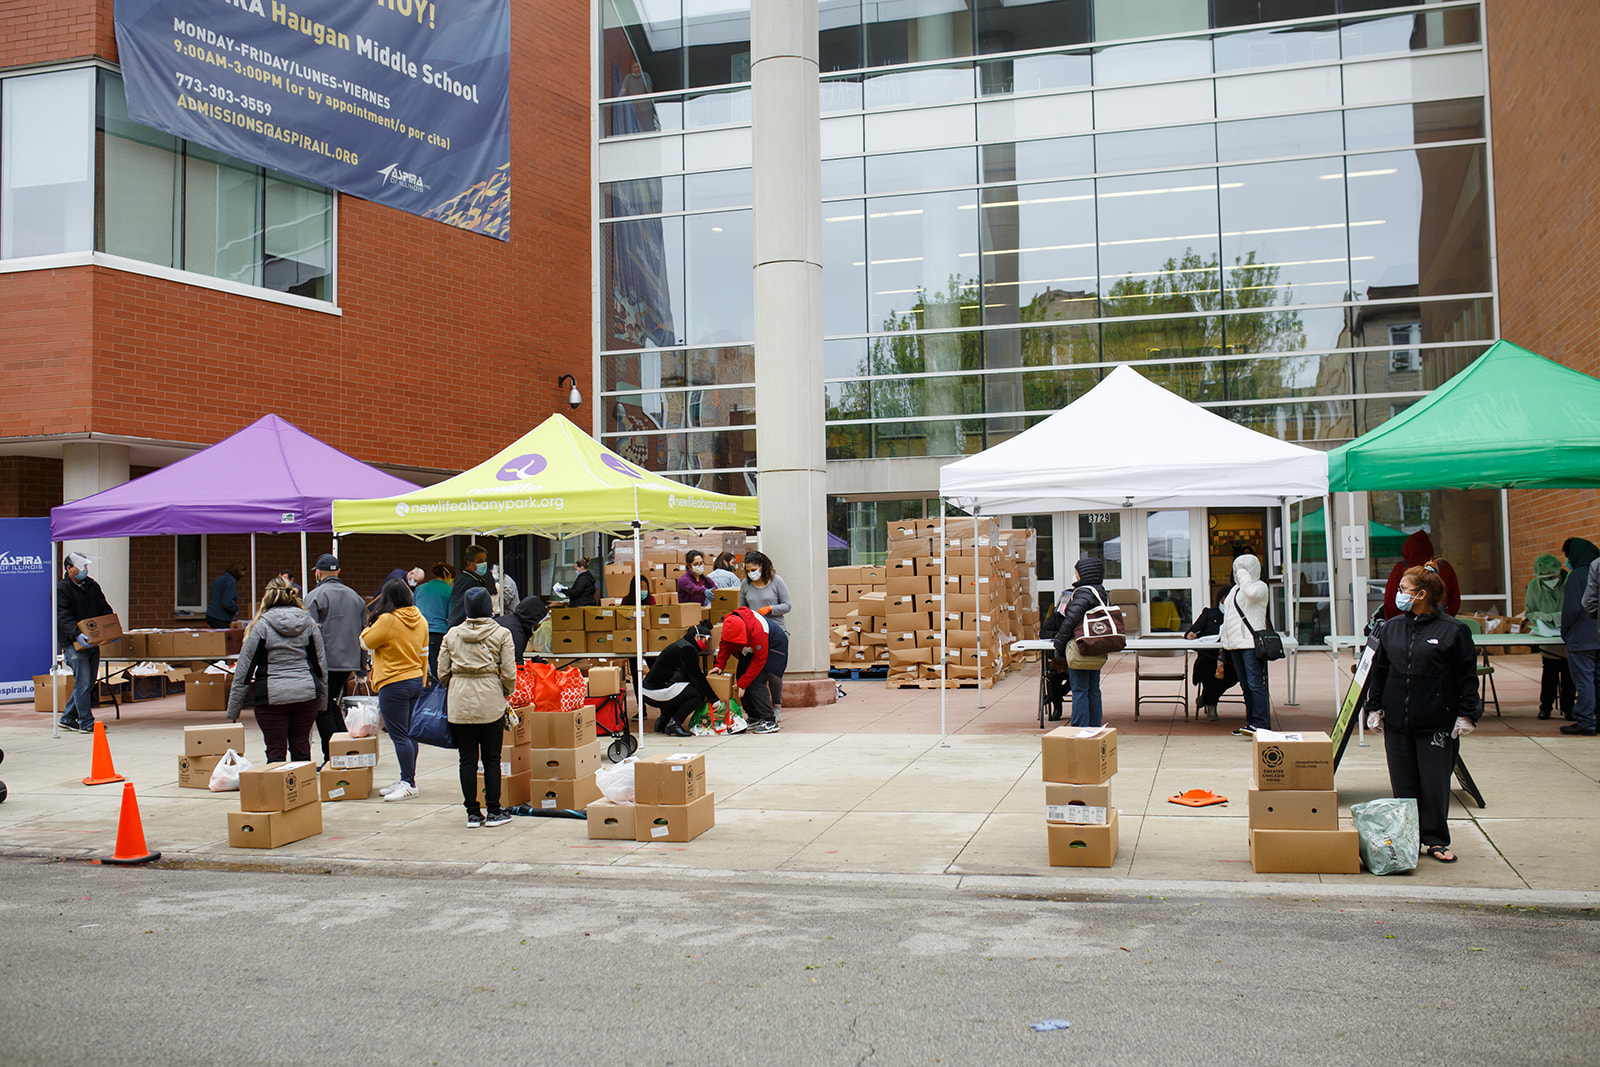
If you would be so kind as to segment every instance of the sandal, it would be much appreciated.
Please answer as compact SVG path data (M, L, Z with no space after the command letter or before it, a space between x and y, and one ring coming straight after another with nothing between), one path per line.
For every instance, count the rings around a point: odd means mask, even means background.
M1443 863L1455 863L1458 857L1446 846L1440 845L1428 845L1423 847L1423 854L1428 855Z

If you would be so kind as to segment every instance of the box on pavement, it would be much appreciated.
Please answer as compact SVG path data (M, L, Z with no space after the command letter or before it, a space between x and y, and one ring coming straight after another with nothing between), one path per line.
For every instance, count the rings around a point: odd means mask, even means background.
M599 768L608 742L597 740L578 747L564 747L534 748L528 751L530 759L526 768L536 781L560 780L574 780L593 775Z
M319 772L320 799L324 802L334 802L367 799L373 790L374 769L370 766L360 768L338 769L330 764Z
M187 710L221 711L227 709L233 675L213 672L191 672L185 678L185 705Z
M1301 830L1253 828L1249 830L1249 850L1252 869L1258 873L1355 874L1360 870L1358 834L1355 830Z
M502 808L510 808L532 803L533 793L533 782L528 771L513 775L501 775L501 788L500 804ZM480 805L486 805L484 776L480 772L477 776L477 798Z
M50 675L34 675L34 709L40 712L65 711L73 690L74 680L73 675L56 675L56 688L58 696L58 703L56 707L52 707L52 698L50 684Z
M1257 787L1262 790L1334 790L1334 772L1332 742L1327 734L1322 732L1278 733L1262 730L1253 743L1255 761L1253 777Z
M222 755L193 756L183 755L178 758L178 787L183 788L208 789L211 776Z
M588 839L635 841L635 803L617 802L602 798L590 803L586 808Z
M600 696L616 694L621 692L623 669L617 665L608 667L594 667L587 672L588 696Z
M191 756L223 755L230 749L241 755L245 754L246 729L241 722L217 725L189 726L184 728L184 754Z
M701 753L654 754L640 759L634 763L636 804L681 805L689 804L707 794L705 756Z
M533 733L532 720L536 713L529 707L517 709L518 723L514 726L507 723L503 726L502 741L502 749L521 746L526 747L532 745Z
M642 842L686 842L694 839L714 826L714 794L708 793L687 804L671 805L635 803L634 808L634 840Z
M595 774L591 773L578 779L532 781L532 796L530 803L535 807L546 809L583 809L603 795L596 784Z
M228 811L229 847L256 848L274 848L322 833L322 812L320 803L309 803L287 811Z
M1114 727L1091 728L1063 726L1041 737L1043 779L1048 782L1094 784L1104 783L1117 772L1117 735Z
M533 749L529 746L501 747L500 773L504 777L530 772L533 767ZM478 773L482 774L485 769L481 758L478 762Z
M1105 823L1096 825L1077 824L1062 822L1047 822L1048 864L1053 867L1110 868L1113 864L1119 851L1117 809L1111 808Z
M378 740L376 736L357 738L347 732L339 732L330 736L328 749L329 757L328 766L334 769L342 770L371 769L376 767L378 756Z
M1309 830L1328 831L1337 829L1338 793L1332 790L1260 790L1253 780L1248 791L1248 826L1253 829Z
M271 763L242 771L240 775L240 810L248 812L287 811L320 801L320 784L316 764L309 761Z
M524 718L530 722L530 746L536 749L577 748L593 743L597 737L594 706L586 705L572 711L541 712L528 710Z
M1045 782L1046 821L1084 824L1102 824L1108 821L1111 804L1111 788L1109 783L1091 785Z

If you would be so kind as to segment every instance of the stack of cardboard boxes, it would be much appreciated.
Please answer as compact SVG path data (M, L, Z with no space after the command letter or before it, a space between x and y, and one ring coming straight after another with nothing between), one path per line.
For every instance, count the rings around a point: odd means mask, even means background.
M184 752L179 758L178 786L182 788L208 789L212 773L220 759L231 749L240 756L245 756L246 729L241 723L230 723L221 725L189 726L184 728Z
M1118 811L1111 803L1109 780L1117 772L1117 733L1112 727L1086 728L1068 726L1055 729L1041 738L1047 822L1048 865L1052 866L1111 868L1118 853Z
M830 666L843 669L872 669L888 666L889 643L885 629L886 569L880 566L841 566L828 568L830 631Z
M594 778L604 756L606 742L597 740L595 707L587 704L573 711L523 711L523 720L528 729L529 745L502 751L502 806L508 808L526 803L536 808L580 810L602 795Z
M672 603L640 608L629 606L608 606L552 609L552 652L567 655L586 655L598 660L634 658L637 635L643 633L644 651L658 651L679 638L686 628L708 620L719 620L727 609L718 614L704 606ZM730 603L736 608L738 590L718 590L719 606ZM642 616L642 630L636 623L636 614Z
M378 740L376 736L358 738L346 732L333 734L329 741L329 760L320 772L320 795L323 802L366 800L372 792L378 755Z
M310 761L273 763L243 771L240 776L240 810L228 813L229 844L233 847L254 848L274 848L322 833L321 786L316 764Z
M754 538L741 531L712 530L704 534L687 531L655 531L641 536L640 574L649 581L648 590L658 604L676 602L676 580L685 570L685 555L691 548L703 552L708 573L717 557L726 551L742 558L743 553L755 545ZM617 599L624 597L634 574L632 540L613 541L613 562L605 567L605 597Z
M689 842L714 826L714 794L708 791L705 754L675 753L643 757L634 764L636 801L630 804L601 799L589 804L587 812L588 836L592 839L649 842Z
M1255 873L1305 873L1354 874L1359 872L1358 834L1354 829L1339 830L1332 743L1327 733L1277 733L1259 730L1253 743L1254 769L1248 796L1249 856Z

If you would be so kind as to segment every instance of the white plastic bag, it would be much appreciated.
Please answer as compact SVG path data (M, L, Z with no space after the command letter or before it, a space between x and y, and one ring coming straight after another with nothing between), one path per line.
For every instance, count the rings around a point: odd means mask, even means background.
M211 792L238 791L241 772L253 768L251 762L230 748L225 753L214 769L208 784Z
M354 738L377 736L381 721L381 717L378 708L378 698L374 696L355 696L342 698L341 707L347 730Z
M602 766L595 774L596 784L608 800L619 803L633 803L636 797L634 769L635 757L629 757L611 766Z

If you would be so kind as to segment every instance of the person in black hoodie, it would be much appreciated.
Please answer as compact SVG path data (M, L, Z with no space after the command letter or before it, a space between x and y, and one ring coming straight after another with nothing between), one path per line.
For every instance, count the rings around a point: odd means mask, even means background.
M1447 587L1436 570L1423 566L1407 569L1397 587L1396 606L1404 613L1382 624L1368 682L1370 698L1367 727L1383 731L1392 791L1395 797L1417 800L1422 852L1444 863L1454 862L1447 822L1451 779L1461 736L1471 732L1482 714L1476 671L1476 652L1467 625L1443 612Z
M593 574L589 569L590 562L588 558L581 558L575 562L576 575L572 584L566 591L569 607L598 606L597 584Z
M515 663L519 666L523 664L525 649L534 632L549 612L542 599L535 593L531 593L516 604L512 611L496 618L496 622L511 633Z
M703 705L711 705L716 711L721 711L715 691L710 687L700 662L709 642L709 628L691 627L678 639L661 650L645 677L642 692L644 703L661 709L655 731L675 737L693 736L682 724Z
M467 619L465 598L468 591L475 588L481 588L493 595L494 589L489 575L488 552L481 546L475 544L468 547L464 555L464 565L452 585L447 620L447 631L459 625Z
M1192 680L1201 688L1196 707L1205 711L1207 721L1218 721L1217 705L1222 695L1239 681L1230 656L1221 656L1220 644L1216 650L1204 648L1197 650ZM1217 595L1218 605L1202 610L1184 635L1188 639L1219 635L1224 618L1220 605L1227 593L1221 590Z
M57 631L66 664L72 671L74 678L73 691L58 723L62 729L86 733L93 732L92 690L99 670L100 652L78 629L78 622L113 613L98 583L88 576L89 558L78 553L68 553L64 562L64 576L57 585Z
M1060 616L1054 638L1056 657L1067 659L1072 696L1071 726L1098 727L1103 724L1100 678L1100 671L1106 661L1106 656L1084 656L1074 647L1068 647L1079 624L1088 610L1107 603L1107 595L1103 586L1104 564L1100 558L1085 556L1077 561L1071 596L1056 609Z
M1591 541L1578 537L1567 539L1562 548L1570 570L1564 593L1561 617L1561 633L1568 656L1568 667L1574 688L1573 722L1561 728L1563 734L1595 737L1597 731L1597 691L1600 687L1600 633L1593 615L1600 606L1600 590L1596 589L1595 577L1600 577L1600 568L1595 567L1600 551Z

